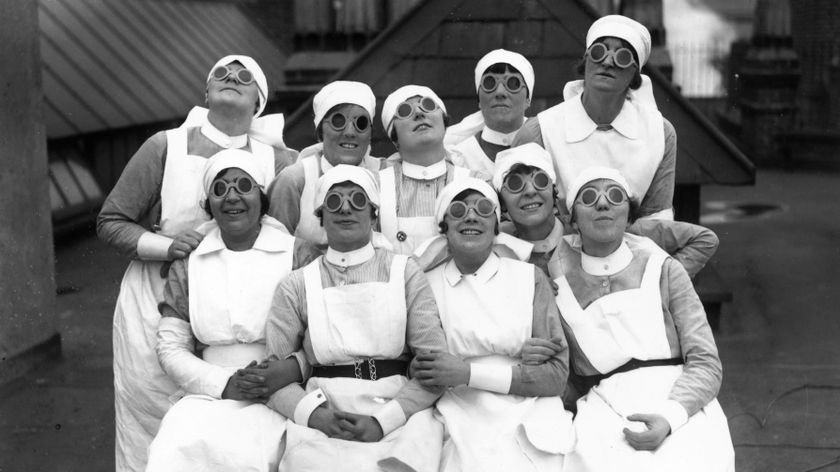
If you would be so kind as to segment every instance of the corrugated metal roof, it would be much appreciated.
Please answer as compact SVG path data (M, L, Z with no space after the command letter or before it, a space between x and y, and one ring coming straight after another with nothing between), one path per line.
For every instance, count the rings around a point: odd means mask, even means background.
M265 71L271 92L282 85L285 56L235 5L229 3L152 0L41 0L39 6L44 97L44 114L48 137L55 138L174 119L186 115L190 108L204 103L204 78L217 59L229 53L253 56Z

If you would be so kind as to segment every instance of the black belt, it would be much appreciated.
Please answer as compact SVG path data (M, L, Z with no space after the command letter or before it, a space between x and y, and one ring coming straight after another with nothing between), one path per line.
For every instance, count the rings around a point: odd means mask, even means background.
M662 359L644 360L632 359L625 364L608 373L588 376L579 376L584 390L580 393L583 394L603 380L616 374L626 372L640 368L660 366L679 365L685 364L682 358L671 358L669 359Z
M352 365L318 366L313 368L312 377L332 378L341 377L354 378L368 380L375 380L395 375L406 375L410 364L406 361L394 360L383 360L367 359L358 361Z

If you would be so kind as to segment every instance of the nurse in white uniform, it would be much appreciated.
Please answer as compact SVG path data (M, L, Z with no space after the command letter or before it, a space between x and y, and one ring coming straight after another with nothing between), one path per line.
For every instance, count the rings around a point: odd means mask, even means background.
M567 205L579 234L566 236L549 263L549 270L558 287L557 302L565 324L572 365L588 392L578 400L575 421L577 440L575 451L567 457L566 471L734 471L734 454L727 421L716 398L721 382L722 369L714 340L701 303L684 268L649 239L625 233L633 193L629 182L615 169L596 167L585 169L570 185Z
M221 58L211 69L206 79L206 99L209 110L200 109L185 126L155 134L144 143L127 164L119 180L105 201L97 220L97 235L104 241L132 258L121 285L115 309L113 326L115 415L116 434L115 447L116 471L141 471L145 468L148 446L157 431L161 419L170 405L169 398L177 389L161 369L155 351L157 326L160 318L156 305L162 301L166 262L186 257L198 244L203 236L194 229L209 218L199 204L202 193L202 177L207 159L221 150L242 148L249 151L267 175L272 176L292 162L296 154L282 146L282 127L262 126L265 118L271 123L282 122L277 115L257 118L264 109L268 91L265 76L256 62L248 56L231 55Z
M271 394L284 385L302 380L301 368L295 358L269 362L261 369L242 369L267 359L265 340L265 322L276 285L293 270L308 263L321 254L312 244L291 236L279 222L267 215L267 198L264 191L269 177L248 152L240 150L224 150L210 158L203 179L206 196L206 209L213 219L200 228L206 235L188 258L175 261L170 270L160 310L162 316L158 331L158 356L163 369L187 396L179 400L164 417L160 430L150 448L147 471L225 470L274 471L279 461L280 443L285 430L286 418L262 404Z
M436 412L445 426L445 439L440 471L562 471L565 456L573 447L572 415L564 409L561 397L568 373L568 355L561 323L548 278L539 268L524 262L498 256L491 250L499 222L499 206L495 191L479 179L466 179L447 185L438 200L435 216L448 243L452 258L426 273L438 304L448 346L448 352L422 353L416 357L412 370L422 385L448 389L437 403ZM540 365L524 365L519 357L524 341L531 337L553 340L564 348Z
M437 234L433 216L435 199L446 184L458 179L478 175L466 168L454 164L443 143L446 124L448 117L443 101L427 86L407 85L396 90L386 98L382 113L382 124L398 152L388 158L388 166L378 173L381 186L380 231L391 243L398 254L410 255L422 243Z
M655 102L650 78L639 73L651 54L651 34L642 24L621 15L609 15L594 21L586 36L586 51L577 70L584 79L566 83L563 102L540 113L527 121L514 140L513 147L532 141L541 145L551 154L558 180L557 187L560 199L575 198L569 192L570 184L582 170L590 166L603 166L618 169L626 178L634 194L640 197L639 218L674 219L672 206L676 160L676 133L673 126L660 113Z
M364 83L352 81L335 81L324 86L313 98L314 123L317 143L302 150L296 163L280 173L269 189L270 208L268 213L284 224L292 234L312 242L322 248L326 249L326 233L314 213L317 206L315 201L318 178L337 164L360 166L374 172L378 172L384 160L370 155L370 145L373 119L375 115L376 99L370 87Z
M365 471L398 470L437 471L442 441L442 427L432 416L431 407L440 394L406 377L409 362L417 351L445 350L446 344L434 298L422 271L412 259L374 246L371 242L372 228L379 205L379 194L374 175L357 166L338 165L320 177L317 195L318 209L330 244L325 255L293 273L277 287L267 326L268 352L282 359L300 350L314 370L303 384L292 384L276 392L267 404L291 420L287 426L285 450L280 466L281 471L311 471L342 470Z
M454 161L460 165L492 175L497 154L501 151L509 149L515 136L525 122L525 113L530 105L534 93L535 77L533 67L525 57L518 53L498 48L488 53L479 60L474 71L475 88L478 97L479 111L468 116L463 120L447 129L445 143L452 153Z

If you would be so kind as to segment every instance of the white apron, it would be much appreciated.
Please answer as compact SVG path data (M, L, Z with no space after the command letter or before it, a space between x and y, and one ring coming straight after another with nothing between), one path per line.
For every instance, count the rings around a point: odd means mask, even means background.
M462 385L445 392L435 408L447 428L440 471L563 471L564 456L574 445L571 413L564 409L561 397L528 397L490 392ZM478 285L469 277L464 277L453 287L445 278L445 264L428 273L429 282L435 294L450 353L469 361L513 366L520 363L519 356L525 340L532 336L534 283L534 267L529 264L501 257L497 274L485 285Z
M292 271L294 240L278 221L263 216L263 227L254 248L248 251L234 252L225 249L217 226L213 227L199 246L190 256L188 281L189 289L190 324L197 339L208 346L202 354L205 361L233 370L243 367L253 360L260 361L266 357L265 324L276 285ZM225 470L264 472L276 470L280 457L280 445L285 430L286 418L262 404L242 401L216 399L206 395L193 394L180 399L163 418L160 430L150 448L148 471Z
M115 409L116 436L115 441L116 471L141 471L145 469L148 446L157 432L160 422L170 405L169 398L177 389L160 367L155 350L157 329L160 317L157 306L162 299L165 279L160 276L161 262L132 260L125 272L116 304L113 328ZM167 152L161 189L161 203L160 234L173 236L184 230L195 228L209 218L199 204L202 194L201 185L206 157L187 154L187 128L167 130ZM255 155L271 169L270 175L274 175L274 153L271 147L250 139Z
M404 273L407 256L394 255L389 282L373 282L326 288L322 288L320 271L321 257L303 268L306 289L308 329L315 357L314 365L348 365L359 359L394 359L404 351L407 319L405 301ZM432 417L430 408L411 416L407 423L375 443L363 443L329 438L320 431L289 422L287 427L286 448L279 470L296 472L338 470L364 471L399 470L436 471L442 439L442 427ZM371 416L395 396L408 381L404 375L395 375L375 380L348 378L310 378L306 386L307 393L321 388L331 407L353 413Z
M452 150L453 154L460 157L460 165L469 169L481 172L491 176L494 174L495 164L487 155L481 147L476 136L474 135L456 145Z
M625 440L623 429L639 430L640 423L626 420L628 415L652 412L667 399L674 383L683 370L682 365L647 367L616 374L602 381L577 402L578 412L574 422L577 439L576 450L567 457L566 471L610 471L614 470L637 471L734 471L734 453L726 419L716 399L690 418L688 423L667 437L656 452L634 450ZM608 373L634 358L640 360L669 359L671 355L663 321L659 284L662 265L668 255L659 249L650 256L639 288L609 293L582 310L564 275L554 280L558 286L557 303L561 313L593 367L602 373Z
M594 131L586 136L578 136L575 131L578 124L567 122L584 113L579 94L562 103L542 112L537 115L545 147L552 157L556 174L558 178L557 187L559 198L565 199L567 190L572 182L583 169L593 166L605 166L619 170L627 180L633 194L642 197L646 195L655 173L662 160L665 146L664 137L664 123L661 113L653 106L643 105L630 101L626 101L620 114L628 114L628 119L636 124L636 136L632 138L623 135L614 129L607 131Z
M439 230L434 220L434 216L399 217L397 205L399 194L394 167L389 167L379 171L380 187L380 209L379 216L381 232L390 242L394 248L394 252L398 254L409 255L413 254L417 247L427 240L439 234ZM469 177L471 171L465 167L454 166L453 181Z

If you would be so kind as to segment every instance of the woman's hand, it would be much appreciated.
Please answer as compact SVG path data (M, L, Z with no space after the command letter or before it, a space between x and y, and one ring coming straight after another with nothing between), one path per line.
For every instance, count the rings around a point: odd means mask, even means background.
M371 416L354 414L341 411L335 411L334 415L340 419L339 424L343 431L349 432L353 435L352 440L362 442L376 442L382 439L384 435L382 428L378 421Z
M252 401L261 403L265 403L268 397L258 391L260 391L259 387L251 390L246 390L239 387L239 383L243 380L243 376L238 371L230 377L222 393L221 398L242 401Z
M453 387L469 383L470 371L469 364L455 356L446 352L436 351L424 353L418 353L415 357L413 363L415 379L417 377L419 383L425 387Z
M564 350L561 340L548 340L540 338L528 338L525 342L522 349L521 358L524 365L538 365L546 362L551 358Z
M302 376L299 365L295 358L291 358L280 360L273 356L257 364L255 360L244 368L239 370L237 373L241 374L238 385L241 388L251 393L258 393L262 392L261 395L268 397L280 389L292 383L299 382L302 380Z
M321 431L329 437L339 439L352 440L354 436L353 432L342 428L342 418L338 416L339 412L324 405L319 405L311 414L308 421L308 427Z
M633 431L628 428L624 428L623 432L627 441L634 449L638 450L655 451L670 433L670 425L663 416L655 414L634 414L627 417L628 420L642 422L648 430L637 432Z
M186 230L176 235L173 240L168 249L168 257L172 260L185 258L197 247L204 237L205 235L194 230Z

